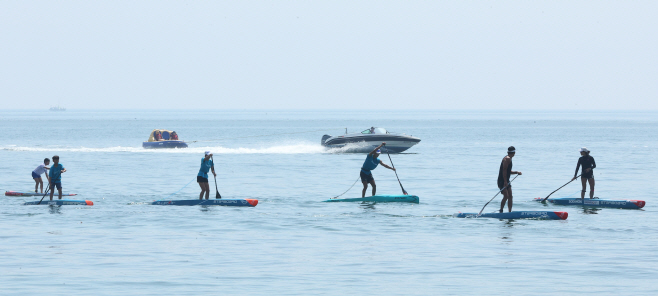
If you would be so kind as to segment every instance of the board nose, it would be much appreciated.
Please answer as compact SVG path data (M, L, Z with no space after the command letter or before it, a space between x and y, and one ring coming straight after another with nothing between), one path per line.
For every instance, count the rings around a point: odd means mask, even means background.
M641 200L631 200L632 204L633 203L640 208L643 208L645 205L645 201Z
M86 205L89 206L93 206L94 203L92 201L86 200L85 201Z
M568 218L568 212L554 212L560 219L565 220Z
M258 200L256 199L246 199L246 201L254 207L258 204Z

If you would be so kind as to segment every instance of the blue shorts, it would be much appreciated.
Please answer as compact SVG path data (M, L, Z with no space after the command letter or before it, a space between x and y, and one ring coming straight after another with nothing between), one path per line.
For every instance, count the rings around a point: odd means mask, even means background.
M41 178L41 176L37 174L33 171L32 174L32 178L35 179Z
M52 191L55 187L60 190L62 189L62 187L61 182L56 182L54 183L50 183L50 188Z

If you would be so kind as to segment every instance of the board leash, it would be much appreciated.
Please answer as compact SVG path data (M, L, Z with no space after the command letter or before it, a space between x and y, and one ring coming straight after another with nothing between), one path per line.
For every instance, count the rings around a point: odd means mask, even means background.
M174 195L178 193L185 188L194 181L196 180L196 177L188 183L177 191L171 194L165 198L163 199L157 200L160 201L165 200Z
M408 194L403 187L401 183L396 170L395 171L394 169L395 174L401 188L404 195L408 195ZM395 169L395 167L393 163L387 148L385 148L390 161L391 161L392 167Z
M353 188L354 185L359 181L360 177L360 175L353 184L346 191L339 195L332 198L330 199L336 199L341 196L343 195Z
M554 191L550 193L547 197L542 200L541 202L545 202L551 195L567 185L578 178L579 177L582 175L579 175L577 176L571 180Z
M517 174L512 180L508 182L508 185L499 190L499 192L494 195L494 197L484 205L482 209L478 214L477 216L479 217L482 213L484 209L489 203L495 199L495 197L508 187L519 175Z

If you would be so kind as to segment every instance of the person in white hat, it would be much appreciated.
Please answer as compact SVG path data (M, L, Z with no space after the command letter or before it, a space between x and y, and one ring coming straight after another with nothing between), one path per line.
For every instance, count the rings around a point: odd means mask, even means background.
M199 199L202 200L205 192L205 198L209 200L209 190L208 173L211 169L214 176L216 175L214 168L214 164L211 158L214 155L209 151L205 151L205 157L201 159L201 164L199 172L197 176L197 181L200 187L201 187L201 191Z
M365 160L360 172L360 176L364 187L362 191L362 198L364 197L368 187L368 183L372 185L372 195L374 196L376 193L376 186L374 178L371 171L375 169L379 164L387 168L395 171L395 169L383 163L378 157L381 153L380 148L386 144L384 141L382 144L377 147L367 155L366 160Z
M582 184L581 199L584 199L586 188L588 182L590 186L590 199L594 199L594 193L595 181L593 175L593 169L596 168L596 164L594 158L588 154L591 152L585 147L582 147L580 150L581 157L579 158L575 172L572 180L576 180L579 168L582 166L581 177Z
M510 175L515 174L522 175L522 172L518 171L513 171L512 168L513 164L512 159L515 155L515 146L510 146L507 151L507 155L502 159L499 171L498 179L497 183L500 191L503 195L499 212L502 213L504 209L506 203L507 203L508 211L511 212L512 210L513 202L512 187L510 183Z

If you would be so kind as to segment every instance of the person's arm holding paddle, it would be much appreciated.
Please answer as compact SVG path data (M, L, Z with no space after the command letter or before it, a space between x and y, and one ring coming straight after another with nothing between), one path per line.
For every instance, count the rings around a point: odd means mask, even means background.
M581 162L579 158L577 165L572 181L576 179L577 177L578 171L580 168Z
M396 169L387 165L380 160L380 164L386 168L390 169L394 171L396 171Z
M375 154L376 154L378 150L380 150L381 147L386 145L386 143L384 142L378 146L369 153L370 156L375 156Z

